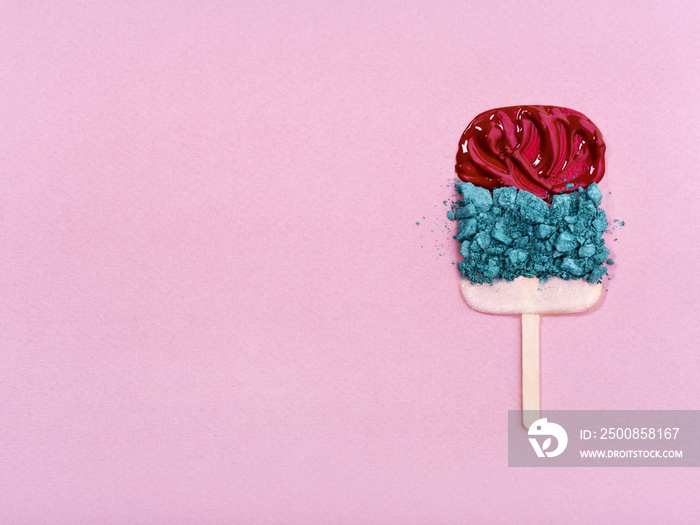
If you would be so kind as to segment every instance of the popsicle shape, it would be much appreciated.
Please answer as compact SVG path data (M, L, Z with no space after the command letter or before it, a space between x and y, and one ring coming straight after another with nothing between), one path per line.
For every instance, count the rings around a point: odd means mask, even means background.
M597 127L582 113L566 108L551 106L512 106L486 111L477 116L462 134L456 158L456 173L462 181L457 187L462 199L447 216L460 222L455 237L460 244L460 253L464 259L458 265L462 278L460 289L468 305L476 311L492 314L516 314L521 316L522 344L523 424L527 427L540 416L539 337L539 316L545 314L571 314L586 311L599 301L603 287L600 281L607 272L606 264L613 264L602 236L608 225L605 212L600 206L603 196L598 184L605 171L605 144Z

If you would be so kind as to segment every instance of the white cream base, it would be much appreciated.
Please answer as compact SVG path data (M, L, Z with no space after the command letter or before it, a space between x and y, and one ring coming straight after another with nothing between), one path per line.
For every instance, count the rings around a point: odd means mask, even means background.
M462 294L468 305L479 312L497 314L561 314L582 312L591 308L597 303L601 296L603 288L602 283L593 284L581 279L565 280L555 277L550 278L545 282L540 282L538 278L519 277L512 281L498 281L492 284L473 284L466 280L461 281L460 286Z

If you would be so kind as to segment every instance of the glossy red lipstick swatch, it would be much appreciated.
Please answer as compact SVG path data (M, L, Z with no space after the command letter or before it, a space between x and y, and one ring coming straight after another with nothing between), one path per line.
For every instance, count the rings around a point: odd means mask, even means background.
M583 114L571 109L554 106L514 106L494 109L481 113L469 125L461 137L456 160L456 171L460 179L491 190L498 187L513 186L530 192L550 202L552 195L574 191L577 187L600 181L604 173L604 159L605 147L600 130Z

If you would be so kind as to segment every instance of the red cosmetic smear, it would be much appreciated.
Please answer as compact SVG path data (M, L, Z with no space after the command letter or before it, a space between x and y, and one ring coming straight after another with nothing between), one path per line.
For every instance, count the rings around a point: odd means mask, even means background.
M460 179L491 190L498 187L511 186L526 190L548 201L555 194L573 192L577 187L600 181L604 173L604 157L605 147L600 130L582 113L570 109L553 106L514 106L490 110L480 114L473 120L462 135L456 159L456 171ZM566 188L568 183L573 183L574 187Z

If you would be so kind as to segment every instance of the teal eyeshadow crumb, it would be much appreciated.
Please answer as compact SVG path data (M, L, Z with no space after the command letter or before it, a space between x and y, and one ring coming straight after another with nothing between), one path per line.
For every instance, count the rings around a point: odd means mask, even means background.
M469 183L460 183L455 186L463 198L448 215L449 219L458 221L456 240L460 242L460 252L464 259L458 265L461 275L473 283L490 283L497 280L511 281L520 276L537 277L543 281L553 276L565 279L584 279L597 283L607 272L606 264L613 264L602 236L608 226L606 215L600 205L602 194L595 183L570 193L554 195L550 206L542 199L526 191L511 187L495 188L493 192Z

